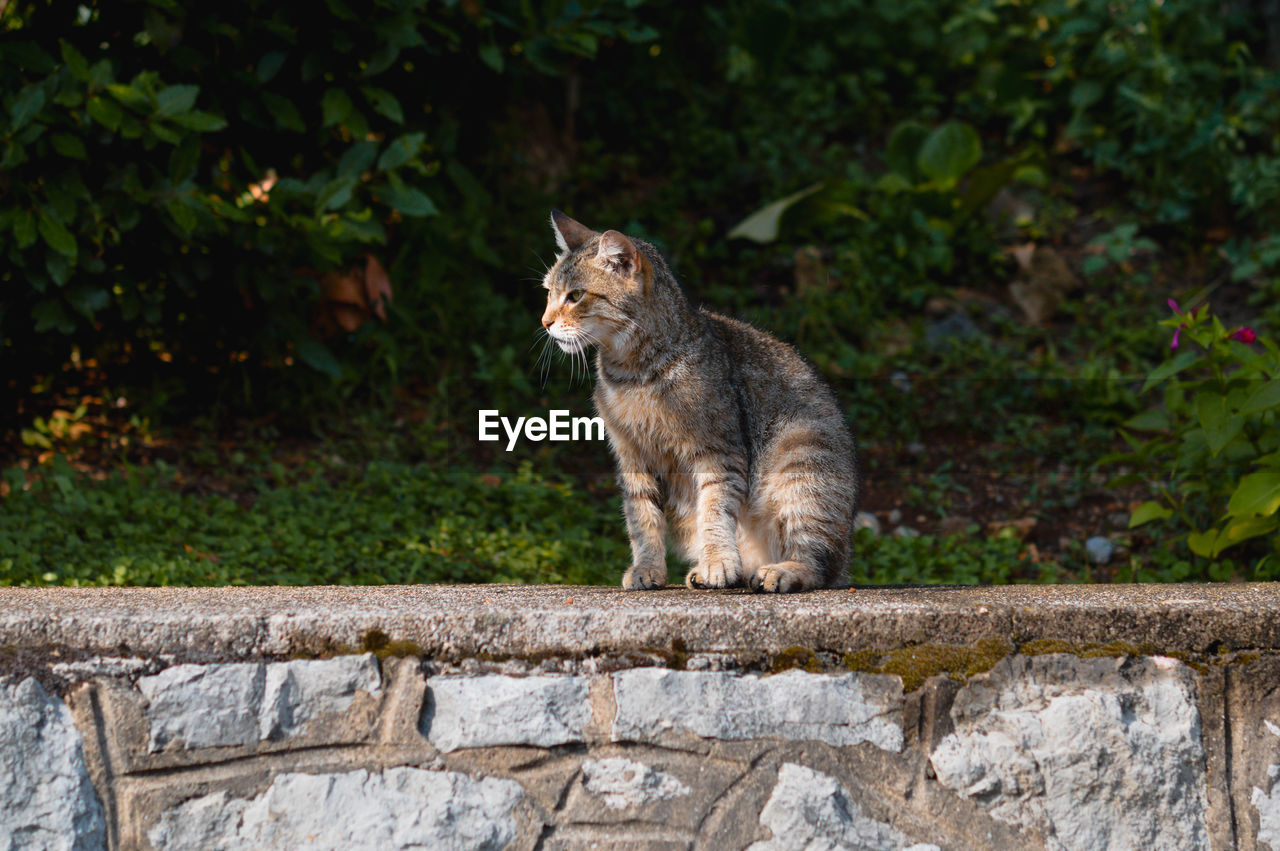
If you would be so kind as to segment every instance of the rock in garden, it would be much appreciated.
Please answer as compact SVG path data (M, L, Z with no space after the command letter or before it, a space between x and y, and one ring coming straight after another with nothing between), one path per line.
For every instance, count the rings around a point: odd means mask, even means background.
M1104 565L1110 562L1114 553L1114 545L1109 538L1102 536L1095 536L1089 538L1085 543L1085 550L1090 562L1096 565Z
M921 533L917 530L911 527L903 525L896 528L893 533L893 536L899 538L912 538L919 537Z
M953 344L981 336L982 333L970 318L963 313L955 313L942 319L928 323L925 329L925 342L929 347L937 349L949 349Z
M939 535L946 536L952 536L965 534L967 529L976 522L971 517L963 516L949 516L939 522L937 531Z
M854 530L865 529L870 530L873 535L878 536L882 533L881 523L873 513L863 511L856 514L854 521Z
M1037 525L1037 517L1026 517L1012 520L1001 520L989 522L986 528L988 535L995 537L1003 537L1012 536L1024 541Z

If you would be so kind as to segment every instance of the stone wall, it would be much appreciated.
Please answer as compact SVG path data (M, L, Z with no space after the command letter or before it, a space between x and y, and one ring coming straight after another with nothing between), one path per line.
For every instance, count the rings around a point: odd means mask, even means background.
M1034 589L910 589L825 592L780 599L749 594L484 587L428 589L4 590L0 600L0 848L583 848L921 849L1280 848L1280 648L1266 631L1277 629L1280 594L1267 586Z

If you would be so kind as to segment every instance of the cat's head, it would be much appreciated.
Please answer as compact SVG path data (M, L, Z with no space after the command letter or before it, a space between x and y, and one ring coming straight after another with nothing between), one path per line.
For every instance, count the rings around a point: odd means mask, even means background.
M635 330L637 309L654 285L654 264L637 243L617 231L596 232L558 211L551 211L551 223L560 252L542 281L547 291L547 304L541 322L552 339L566 352L577 354L592 346L614 349L624 346Z

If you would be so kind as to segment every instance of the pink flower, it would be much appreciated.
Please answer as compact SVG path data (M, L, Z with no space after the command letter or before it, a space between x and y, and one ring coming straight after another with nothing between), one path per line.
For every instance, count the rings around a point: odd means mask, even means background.
M1174 333L1170 346L1170 350L1177 350L1179 343L1179 333L1187 326L1184 324L1180 324ZM1174 313L1179 315L1183 315L1177 303L1173 298L1169 298L1167 303Z
M1255 342L1257 338L1256 334L1250 327L1241 327L1230 334L1230 339L1238 341L1247 344L1251 344Z

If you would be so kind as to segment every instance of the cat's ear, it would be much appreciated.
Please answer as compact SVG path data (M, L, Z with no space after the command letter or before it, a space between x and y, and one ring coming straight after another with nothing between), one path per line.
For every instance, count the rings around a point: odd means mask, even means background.
M642 268L642 256L634 243L626 236L615 230L608 230L602 234L597 254L597 261L606 268L615 273L624 277L631 277Z
M551 224L558 247L563 253L574 250L598 234L590 229L558 210L552 210L550 217Z

